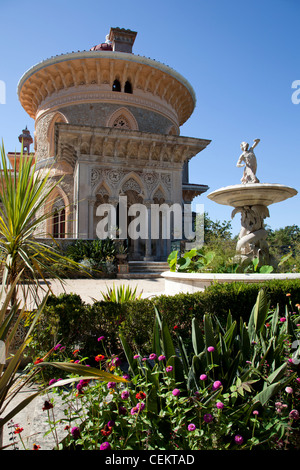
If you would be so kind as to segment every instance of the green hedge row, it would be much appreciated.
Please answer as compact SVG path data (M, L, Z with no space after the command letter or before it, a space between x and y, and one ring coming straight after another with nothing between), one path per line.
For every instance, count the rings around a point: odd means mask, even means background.
M266 290L273 308L279 303L283 316L287 305L290 311L299 311L295 304L300 304L300 280L272 281L261 284L247 284L243 283L215 284L209 287L205 291L191 294L180 294L173 296L160 296L150 299L142 299L119 304L111 302L99 301L95 302L91 305L85 304L77 294L62 294L56 297L50 295L31 345L32 349L40 357L58 342L69 348L69 355L75 347L80 347L81 352L90 357L101 353L101 343L97 340L101 336L105 336L105 346L110 349L110 353L118 353L121 349L118 336L120 329L131 345L145 352L151 352L152 334L155 314L154 305L165 319L171 331L177 330L184 339L190 340L191 319L195 317L201 322L205 313L216 315L221 323L225 323L229 310L235 320L242 318L247 323L259 290L263 285Z

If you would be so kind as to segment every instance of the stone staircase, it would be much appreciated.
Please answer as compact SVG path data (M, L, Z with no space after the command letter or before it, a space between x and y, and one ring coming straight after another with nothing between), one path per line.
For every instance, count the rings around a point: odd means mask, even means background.
M157 261L129 261L129 272L127 273L117 275L118 278L130 279L139 278L158 278L162 272L169 270L169 266L167 262Z

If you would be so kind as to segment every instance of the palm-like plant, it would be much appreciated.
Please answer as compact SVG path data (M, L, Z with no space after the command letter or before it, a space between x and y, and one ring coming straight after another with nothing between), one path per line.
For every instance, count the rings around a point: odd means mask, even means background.
M49 288L45 276L63 281L51 267L56 263L78 267L76 263L61 255L57 248L41 242L40 238L48 234L41 233L41 228L47 219L51 218L53 214L45 209L57 183L50 182L50 170L41 174L37 172L33 156L25 155L21 152L19 168L15 165L12 170L8 168L4 146L2 142L1 151L1 159L2 167L0 177L1 202L0 207L0 258L2 270L2 290L13 284L19 273L22 273L17 286L12 295L12 304L16 302L17 288L21 288L24 296L30 292L34 300L38 300L38 292Z

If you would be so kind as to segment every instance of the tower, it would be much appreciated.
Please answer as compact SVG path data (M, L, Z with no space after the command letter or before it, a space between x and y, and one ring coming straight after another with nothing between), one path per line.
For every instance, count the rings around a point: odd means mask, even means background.
M209 144L210 140L180 136L180 127L192 114L196 101L194 91L186 79L173 69L152 59L137 55L132 52L137 33L124 28L111 28L105 42L92 46L90 50L59 55L45 60L34 66L22 76L18 85L18 94L22 106L35 121L35 154L37 169L50 167L54 181L63 176L49 205L50 209L56 205L64 210L64 226L58 234L51 224L45 230L59 237L93 239L97 237L97 226L104 216L99 214L99 208L107 203L120 210L120 196L126 197L128 209L136 203L143 204L149 211L151 204L182 205L209 189L206 185L188 183L188 162ZM152 240L144 235L135 240L129 238L130 259L165 259L170 250L171 238ZM165 221L164 216L159 216L160 231ZM150 215L148 219L150 234L151 222Z

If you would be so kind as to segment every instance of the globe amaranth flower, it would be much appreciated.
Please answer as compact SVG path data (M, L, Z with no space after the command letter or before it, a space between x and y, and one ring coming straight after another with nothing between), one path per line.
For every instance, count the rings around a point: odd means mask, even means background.
M220 381L216 381L213 383L212 390L216 390L222 386L222 383Z
M218 401L216 404L216 407L219 409L223 409L224 408L224 404L222 402Z
M207 349L208 352L212 352L216 349L212 346L209 346Z
M152 353L149 355L149 359L151 360L155 360L157 357L158 356L154 353Z
M176 388L172 391L173 396L177 396L176 397L180 395L180 390Z
M129 391L125 390L121 393L121 397L123 400L128 398L130 394Z
M295 409L294 409L290 411L289 416L291 419L298 420L299 418L299 411Z
M242 436L240 435L236 435L234 438L236 444L240 445L242 444L244 440Z
M204 381L207 380L207 375L205 374L201 374L200 376L200 380Z
M192 423L188 425L188 430L190 431L194 431L196 428L196 426Z
M208 413L207 415L206 413L203 417L204 421L207 423L209 423L213 420L213 416L212 415Z
M110 450L111 448L111 446L109 442L105 442L100 445L100 450Z
M166 372L171 372L173 369L173 367L171 366L167 366L166 368Z
M74 439L78 439L80 436L80 430L79 428L75 426L75 428L74 426L71 430L71 433Z
M286 321L286 318L285 317L281 317L280 319L280 323L281 321L282 323Z

